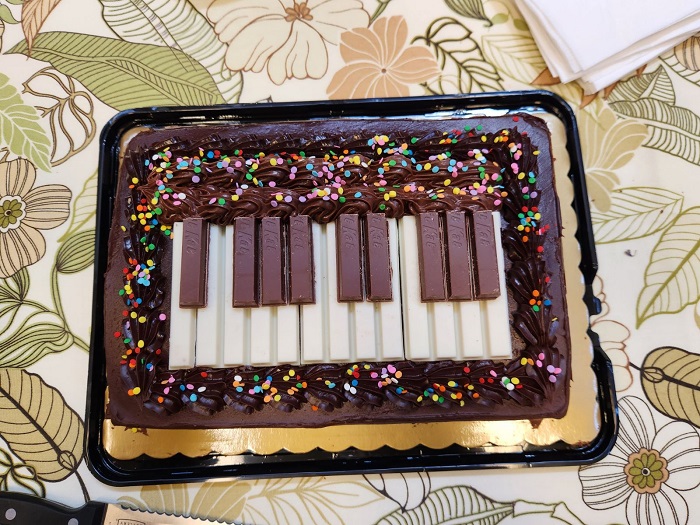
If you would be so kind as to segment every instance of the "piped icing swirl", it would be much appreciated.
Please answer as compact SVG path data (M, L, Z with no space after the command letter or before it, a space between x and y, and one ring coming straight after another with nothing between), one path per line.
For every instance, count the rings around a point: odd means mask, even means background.
M505 181L518 166L490 153L491 143L511 139L506 135L488 137L487 143L466 144L456 129L445 135L415 140L405 137L374 136L360 145L341 145L338 149L323 141L307 144L304 150L290 153L273 148L274 153L259 152L246 156L243 149L236 148L232 157L224 151L199 149L196 155L187 155L179 148L169 146L151 156L147 163L148 173L145 183L138 188L153 206L161 210L161 220L173 222L197 215L217 224L229 224L235 217L246 216L263 217L267 216L286 217L303 214L320 223L332 222L342 213L383 212L395 219L425 211L464 210L479 208L496 209L507 196ZM454 150L445 150L446 145L452 146Z

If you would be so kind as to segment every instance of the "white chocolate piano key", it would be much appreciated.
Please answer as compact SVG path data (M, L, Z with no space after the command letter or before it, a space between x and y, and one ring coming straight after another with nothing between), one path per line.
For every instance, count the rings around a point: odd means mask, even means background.
M326 301L325 309L328 313L328 323L324 324L328 337L327 345L329 354L328 362L342 362L351 360L351 349L354 342L354 333L350 331L350 314L349 303L338 302L337 266L336 253L336 224L331 222L325 225L326 271L327 280Z
M223 306L224 310L224 325L223 358L225 366L231 366L250 365L250 308L233 308L233 259L234 225L225 227L225 298Z
M276 351L276 325L272 326L272 311L274 307L250 308L251 338L251 353L250 360L252 365L268 365L274 362L273 351Z
M354 351L351 360L368 360L373 361L378 359L376 343L375 322L375 303L367 301L351 303L349 307L353 310L354 316Z
M326 261L327 253L327 244L324 234L325 227L314 221L311 225L312 242L313 246L314 282L314 288L315 302L310 304L302 304L300 312L301 320L301 363L317 363L327 361L327 341L328 312L327 308L328 300L327 284L328 280L328 274Z
M391 270L392 301L374 303L379 310L379 322L381 341L377 354L377 360L383 360L400 359L404 357L404 340L401 305L401 297L400 284L401 278L399 270L399 237L397 219L388 219L389 251Z
M485 313L486 317L488 349L487 357L491 359L506 359L512 358L512 344L510 335L507 290L505 281L504 254L501 239L501 218L499 212L494 212L493 215L498 272L499 278L500 294L497 298L485 301L482 309Z
M299 306L295 305L283 305L275 308L276 314L276 327L271 327L271 331L274 328L276 332L276 363L281 364L297 364L300 362L299 339L299 327L300 323L299 314Z
M225 256L225 232L224 227L210 224L209 233L209 249L207 261L208 269L208 280L207 305L197 309L196 345L195 358L195 366L223 367L223 349L225 297L226 293L224 287L226 261Z
M463 359L484 358L486 355L485 342L483 334L484 330L482 326L481 301L463 301L461 302L453 303L456 310L456 319L459 324L458 335L460 342L458 349L458 358ZM508 328L507 333L511 333Z
M454 309L453 303L449 302L434 302L429 305L429 310L432 315L432 325L433 341L434 345L431 352L431 360L446 359L457 359L457 342Z
M421 301L421 296L416 219L412 216L404 216L399 222L399 241L401 261L400 266L403 314L403 327L405 358L411 360L426 360L431 358L431 338L427 304Z
M171 282L171 310L169 319L170 325L169 354L169 368L174 369L189 368L193 366L195 361L195 335L197 311L193 309L185 309L179 308L180 301L181 257L183 242L183 222L175 222L173 226L173 242Z

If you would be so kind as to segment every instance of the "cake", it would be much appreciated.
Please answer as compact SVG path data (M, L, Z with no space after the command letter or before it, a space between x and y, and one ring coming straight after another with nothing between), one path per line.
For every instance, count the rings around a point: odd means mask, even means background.
M140 128L122 143L105 279L105 347L109 390L108 417L117 425L157 428L315 427L340 424L562 418L568 407L571 353L560 236L561 226L548 128L543 121L526 113L506 116L439 119L341 119ZM471 358L473 345L491 352ZM191 322L211 328L194 333ZM472 322L476 311L487 316Z

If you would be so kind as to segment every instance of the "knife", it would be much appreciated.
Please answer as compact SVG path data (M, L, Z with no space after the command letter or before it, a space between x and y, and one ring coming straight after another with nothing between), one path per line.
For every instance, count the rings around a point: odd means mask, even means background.
M199 525L225 522L215 522L202 520L195 518L167 515L123 508L117 505L98 502L90 502L78 509L73 509L38 497L20 493L0 492L0 525Z

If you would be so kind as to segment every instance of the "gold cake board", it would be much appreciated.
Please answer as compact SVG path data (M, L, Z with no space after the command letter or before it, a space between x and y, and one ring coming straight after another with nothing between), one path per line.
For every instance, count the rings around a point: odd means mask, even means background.
M597 400L597 381L591 365L593 354L592 345L586 333L588 326L588 311L583 301L584 293L583 279L578 267L580 256L579 244L575 237L577 221L575 213L570 204L573 200L573 186L568 176L570 166L565 144L566 133L562 122L553 115L537 112L537 116L547 121L551 133L557 193L560 204L563 230L562 241L572 355L569 408L566 415L560 419L546 418L535 423L528 420L444 422L400 424L342 425L319 428L237 428L215 429L136 429L113 425L109 419L103 420L103 446L108 455L117 460L129 460L144 455L154 458L168 458L180 453L189 457L200 457L208 455L273 454L284 450L293 453L304 453L318 449L330 452L338 452L352 448L364 451L372 451L385 446L398 450L406 450L422 445L436 450L456 445L468 448L485 447L521 447L526 445L545 446L562 441L570 445L584 445L593 441L600 431L601 418Z

